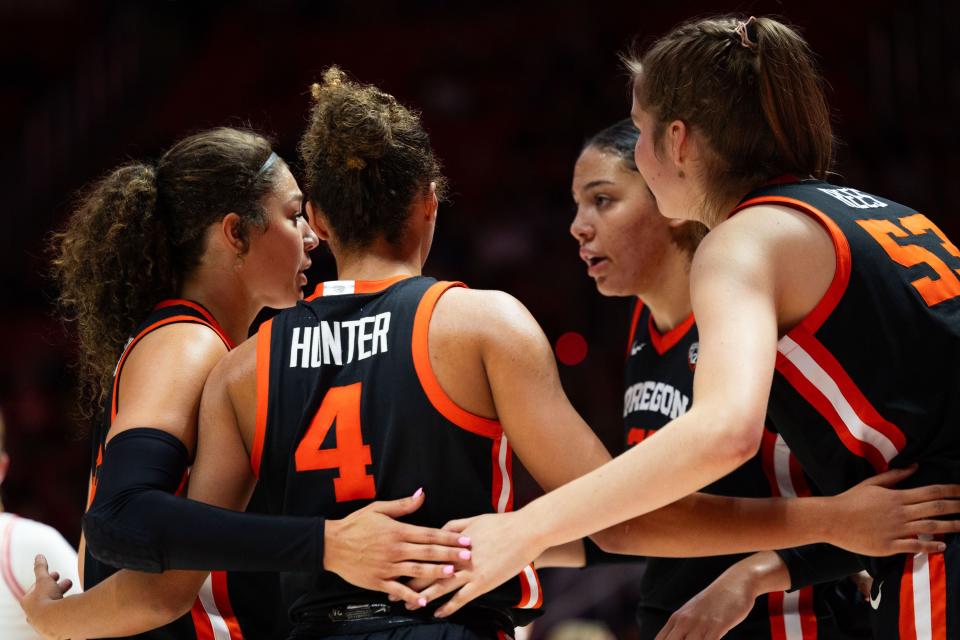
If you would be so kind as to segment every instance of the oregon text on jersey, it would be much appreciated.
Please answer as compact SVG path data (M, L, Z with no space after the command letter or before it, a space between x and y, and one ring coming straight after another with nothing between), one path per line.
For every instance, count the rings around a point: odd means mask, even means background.
M659 412L672 419L681 415L687 411L689 404L689 398L679 390L668 384L655 381L644 381L632 385L627 388L624 397L624 417L635 411L642 411Z

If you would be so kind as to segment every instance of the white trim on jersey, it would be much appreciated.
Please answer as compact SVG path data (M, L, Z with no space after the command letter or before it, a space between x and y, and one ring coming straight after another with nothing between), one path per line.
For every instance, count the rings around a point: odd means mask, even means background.
M212 578L212 574L209 574L198 593L198 598L210 623L213 633L214 640L231 640L231 635L228 627L216 604L213 589Z
M517 608L526 609L535 608L540 596L538 582L532 565L528 565L522 570L521 579L525 579L529 588L529 597L526 602L521 602Z
M826 399L836 411L846 428L855 438L872 446L882 455L885 461L889 463L899 452L896 446L886 435L863 421L849 403L837 383L806 350L788 336L784 336L778 343L778 352L793 364L798 370Z
M497 511L501 513L506 512L512 488L512 481L507 466L507 458L509 450L509 446L506 435L504 433L500 438L498 454L497 460L502 479L501 489L497 504Z
M323 297L339 295L354 295L356 282L355 280L335 280L333 281L327 281L323 283Z

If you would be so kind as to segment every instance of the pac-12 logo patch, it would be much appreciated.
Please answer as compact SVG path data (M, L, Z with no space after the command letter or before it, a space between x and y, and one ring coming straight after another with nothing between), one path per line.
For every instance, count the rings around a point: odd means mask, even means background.
M688 363L691 370L694 371L697 363L699 347L699 341L692 343L688 351Z

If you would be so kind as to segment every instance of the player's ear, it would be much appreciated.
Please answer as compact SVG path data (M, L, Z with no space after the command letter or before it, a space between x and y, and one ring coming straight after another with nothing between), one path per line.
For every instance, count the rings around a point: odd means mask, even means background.
M310 223L320 240L328 243L331 235L328 223L311 201L307 200L305 207Z
M5 477L9 467L9 455L5 452L0 452L0 483L2 483Z
M436 189L437 187L436 182L431 182L427 191L425 201L425 216L428 221L431 221L435 219L438 211L439 204Z
M221 221L220 230L222 237L232 252L236 253L238 256L246 253L248 247L245 227L243 221L238 214L232 212L225 215Z

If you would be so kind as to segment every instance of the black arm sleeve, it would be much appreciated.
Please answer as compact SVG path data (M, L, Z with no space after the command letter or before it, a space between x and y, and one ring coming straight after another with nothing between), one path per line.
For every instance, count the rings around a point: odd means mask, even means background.
M603 550L589 538L584 538L583 540L585 555L585 567L589 567L601 565L631 563L643 562L647 559L643 556L614 554Z
M787 567L790 574L792 591L808 586L838 580L859 572L864 568L861 557L848 551L828 544L822 543L776 551Z
M322 569L324 532L324 520L320 518L273 516L241 513L174 496L188 465L187 450L181 441L169 433L153 428L136 428L120 433L108 443L100 468L95 498L84 519L83 526L87 547L94 558L111 566L150 572L161 572L169 569L255 571L313 571Z

